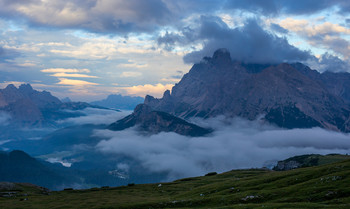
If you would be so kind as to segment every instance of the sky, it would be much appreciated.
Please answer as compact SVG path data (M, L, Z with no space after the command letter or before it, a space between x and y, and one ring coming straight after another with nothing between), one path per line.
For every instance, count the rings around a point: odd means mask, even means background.
M160 98L164 91L171 88L191 67L205 56L211 56L217 48L226 48L230 51L232 59L248 63L265 63L302 62L319 71L346 72L350 70L350 0L305 0L301 1L285 0L152 0L69 0L65 1L53 0L0 0L0 89L11 83L17 84L30 83L35 89L48 91L60 98L69 97L74 101L92 101L104 98L110 94L117 94L137 96L153 95Z

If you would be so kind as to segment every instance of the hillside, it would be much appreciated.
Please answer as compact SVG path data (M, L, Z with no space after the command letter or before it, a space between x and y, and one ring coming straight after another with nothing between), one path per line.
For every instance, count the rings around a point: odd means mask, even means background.
M214 174L200 177L181 179L170 183L133 185L111 188L107 187L84 190L69 190L57 192L53 192L49 195L43 194L30 194L27 201L18 201L24 197L19 195L12 198L0 197L0 207L5 208L263 208L350 208L350 190L348 186L350 182L350 160L340 162L314 167L303 168L287 171L273 171L261 169L235 170L216 175Z
M72 185L80 180L76 177L68 174L67 169L62 166L46 163L33 158L24 152L22 151L17 150L6 153L7 152L0 152L0 181L21 182L31 183L33 184L40 185L45 187L58 189L64 187L63 185Z

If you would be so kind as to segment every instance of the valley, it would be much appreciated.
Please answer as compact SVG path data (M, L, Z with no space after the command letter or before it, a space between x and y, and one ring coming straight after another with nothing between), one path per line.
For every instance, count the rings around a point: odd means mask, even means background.
M259 207L270 208L348 208L350 203L350 191L348 187L350 174L350 161L349 156L323 156L322 159L335 160L333 163L310 167L300 168L288 171L273 171L265 169L250 169L234 170L220 174L210 173L204 176L181 179L171 182L164 182L153 184L131 184L119 187L105 187L82 190L69 190L54 192L48 192L35 187L16 183L17 189L8 191L16 191L16 195L12 197L0 197L0 207L5 208L118 208L233 208L255 208ZM1 189L3 195L7 189ZM21 202L24 198L28 199Z

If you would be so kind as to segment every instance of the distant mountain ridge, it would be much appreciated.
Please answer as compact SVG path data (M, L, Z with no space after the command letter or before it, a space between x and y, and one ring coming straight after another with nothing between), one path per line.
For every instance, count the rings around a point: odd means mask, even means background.
M80 116L82 114L65 111L63 110L80 110L89 107L98 107L84 102L74 102L62 103L57 97L53 96L50 92L44 91L40 91L34 90L30 84L23 84L16 88L13 84L9 84L6 88L0 90L0 111L10 115L10 120L11 125L27 127L35 127L50 126L54 125L56 120L72 117Z
M165 112L183 118L200 117L207 118L222 115L233 118L237 116L253 120L261 117L266 121L284 128L304 128L317 127L346 132L350 132L350 108L349 104L350 86L347 79L350 83L350 74L325 73L321 74L300 63L290 64L285 63L274 65L245 64L231 59L230 54L226 49L218 49L212 57L206 57L199 63L194 65L191 69L171 91L165 91L162 99L157 99L151 96L146 96L144 103L155 110Z
M126 110L132 110L139 104L143 103L144 99L143 97L121 96L123 95L118 94L118 95L113 94L111 95L110 95L105 99L97 101L91 102L89 103L91 104L100 106L108 108L112 108Z

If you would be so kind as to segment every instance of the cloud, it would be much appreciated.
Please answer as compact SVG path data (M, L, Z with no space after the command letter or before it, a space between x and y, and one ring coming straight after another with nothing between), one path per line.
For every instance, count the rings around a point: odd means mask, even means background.
M41 70L41 72L50 73L88 73L91 71L88 69L74 69L58 68L48 68L50 69L45 69Z
M65 85L78 86L95 85L99 85L99 84L82 80L78 80L68 79L69 78L99 78L96 76L94 76L83 74L80 73L88 73L91 71L88 69L80 69L60 68L47 68L49 69L45 69L41 70L41 72L48 73L54 73L49 76L57 77L59 80L60 81L56 84Z
M321 24L313 23L309 21L304 19L299 19L287 18L279 22L281 26L297 34L301 37L306 39L310 45L320 48L325 48L326 50L330 50L337 54L337 55L341 55L344 59L350 59L350 41L346 38L350 33L350 29L349 29L338 24L331 23L329 22L325 22Z
M109 138L109 140L103 140L97 145L97 149L102 152L128 156L134 159L138 162L146 169L152 172L169 172L169 180L185 177L202 175L212 171L222 172L234 169L262 167L268 162L280 160L296 155L316 153L320 154L337 153L350 153L350 147L349 134L328 131L320 128L287 130L270 127L266 127L256 122L247 121L236 118L231 121L218 118L202 122L204 124L211 125L216 130L212 136L204 137L191 138L171 133L162 133L148 137L138 135L134 129L125 130L120 132L101 130L96 131L94 135Z
M291 14L295 15L316 13L328 9L335 9L338 13L345 14L350 11L350 3L345 0L320 0L316 1L312 0L306 0L296 3L290 0L244 0L211 1L181 0L176 1L168 0L131 0L127 1L119 0L88 0L60 1L56 0L46 1L29 0L27 1L10 1L6 0L0 2L0 17L13 19L19 22L24 22L33 27L63 28L66 29L80 29L98 33L117 33L121 34L151 32L157 31L161 27L178 25L190 16L194 14L213 14L221 12L243 11L266 16L285 14Z
M84 116L71 118L66 119L62 121L58 121L61 123L67 123L76 125L91 124L98 125L103 124L107 125L112 123L130 114L130 112L126 111L119 112L112 110L105 109L89 108L85 108L84 110L78 111L77 112L84 114Z
M326 53L322 55L318 61L318 70L322 71L339 72L349 72L350 70L350 65L349 63L344 61L338 57L328 53Z
M271 23L270 26L271 29L276 32L284 34L288 34L286 33L290 32L286 29L277 24L273 23Z
M82 80L76 80L63 78L59 78L60 81L56 84L64 85L77 86L95 85L100 85L96 83L95 83Z
M268 16L272 15L287 14L299 15L316 13L333 7L338 9L338 13L348 13L350 10L350 5L349 1L345 0L332 0L334 1L322 0L315 1L313 0L304 0L297 3L295 1L287 0L266 0L262 1L258 0L247 0L243 1L237 0L228 0L225 6L232 9L237 9Z
M68 77L83 78L97 78L97 76L92 76L83 74L79 74L73 73L74 74L62 73L54 73L56 74L52 74L51 76L58 77Z
M196 39L202 40L203 44L203 48L199 50L188 53L184 58L185 63L195 63L200 61L203 57L212 55L214 51L220 48L226 48L230 51L232 59L249 63L276 63L287 62L304 61L312 57L308 51L303 51L289 44L286 38L282 38L272 34L264 30L255 19L250 19L241 27L231 28L218 17L206 16L202 16L200 19L200 27L196 29L199 33L190 35L189 40ZM187 37L189 35L183 35Z
M308 36L317 36L334 35L345 34L349 35L350 33L350 29L349 29L338 24L336 24L329 22L325 22L321 24L317 24L311 25L313 24L309 21L305 19L300 19L286 18L279 23L283 27L298 33Z
M0 88L6 88L9 84L13 84L14 85L18 88L21 84L24 84L24 82L14 81L5 81L1 83L0 84Z
M9 62L5 60L11 60L15 58L20 56L20 53L13 49L7 48L9 47L4 47L0 46L0 63L3 62Z
M0 16L13 18L28 22L31 26L63 28L68 28L83 29L100 33L118 33L143 32L153 30L162 25L172 20L172 13L163 1L157 0L150 0L146 1L140 0L131 0L127 1L117 0L90 0L86 1L82 0L68 1L36 1L4 1L0 2Z
M125 93L128 95L140 96L143 97L147 95L151 95L157 97L161 97L166 90L171 90L174 85L172 84L166 84L164 85L159 83L155 85L150 84L140 85L128 87L119 87L115 88L119 91L127 92Z
M118 67L129 68L144 68L149 66L146 64L129 63L125 64L119 64Z
M0 126L4 126L8 125L9 121L10 121L11 117L8 113L0 111Z
M125 78L132 77L137 77L142 76L142 73L140 72L122 72L120 76L121 77Z
M346 18L348 19L345 19L345 23L348 25L350 25L350 18Z
M119 48L116 43L112 40L104 39L96 39L94 40L86 40L80 45L72 45L63 49L53 49L49 50L50 52L51 53L62 56L67 57L73 57L79 59L86 59L88 58L93 60L106 59L110 59L118 52ZM128 49L131 50L133 49Z

